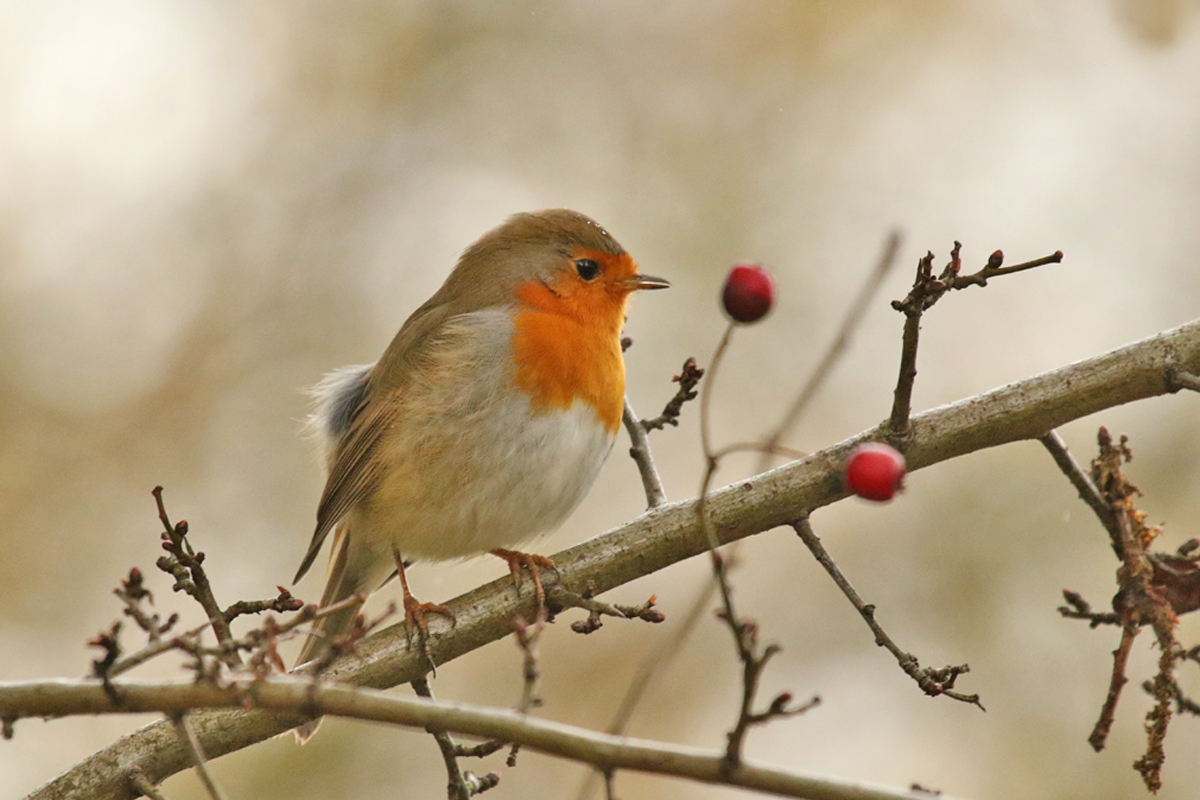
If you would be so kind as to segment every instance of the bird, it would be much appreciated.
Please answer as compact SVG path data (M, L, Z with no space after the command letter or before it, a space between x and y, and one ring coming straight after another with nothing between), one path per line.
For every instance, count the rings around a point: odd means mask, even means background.
M406 624L426 631L425 613L449 613L447 608L415 600L404 571L410 562L455 560L490 552L505 559L518 580L524 565L534 574L552 561L513 549L558 527L585 497L614 444L624 409L625 369L620 338L630 295L639 290L667 288L667 280L641 274L635 261L606 229L585 215L565 208L514 214L464 250L441 288L406 320L377 363L336 369L315 386L308 426L323 445L327 480L317 508L315 531L294 581L304 578L332 533L332 544L321 608L373 591L396 575L402 586ZM316 620L297 661L298 667L329 653L332 640L352 624L360 604L353 602Z

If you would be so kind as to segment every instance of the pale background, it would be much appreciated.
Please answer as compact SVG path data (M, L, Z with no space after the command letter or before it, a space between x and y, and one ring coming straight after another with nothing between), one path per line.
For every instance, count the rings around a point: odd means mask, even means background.
M322 477L297 431L306 406L301 390L333 367L375 359L403 319L438 286L462 248L514 210L575 207L606 224L649 273L670 278L675 289L636 298L631 311L630 396L644 414L658 410L684 357L707 359L724 323L715 300L727 265L744 257L768 264L778 275L779 306L765 324L740 332L715 394L715 430L722 443L764 434L812 366L891 227L905 231L902 265L791 444L812 451L877 423L889 408L902 320L886 303L902 295L918 256L962 240L968 267L1003 247L1011 263L1063 249L1066 262L948 298L926 318L915 404L924 409L1117 347L1196 317L1200 302L1200 4L1190 0L912 2L181 2L44 0L0 3L0 680L83 675L89 668L86 640L119 616L111 590L133 564L151 571L159 550L150 488L163 483L170 512L189 521L223 600L269 596L291 577L307 544ZM971 663L962 688L980 692L989 712L922 695L872 639L793 535L780 529L749 542L737 580L740 607L785 649L765 675L764 698L784 689L825 698L821 709L752 733L749 756L788 767L905 788L910 782L977 799L1144 797L1131 762L1142 754L1146 699L1136 684L1154 668L1149 634L1140 639L1109 751L1096 756L1085 742L1104 695L1115 633L1061 620L1054 610L1067 586L1106 606L1115 565L1102 531L1038 445L1026 442L915 473L902 500L881 507L851 500L815 514L814 526L896 638L928 664ZM305 750L282 738L215 762L230 798L443 798L445 774L428 735L331 721ZM707 570L697 559L612 593L613 601L640 602L653 592L670 620L661 627L612 623L586 639L557 624L543 641L544 717L602 728L641 655L676 625ZM1062 431L1084 460L1100 423L1133 437L1132 475L1169 548L1200 531L1200 398L1180 394L1098 414ZM738 672L726 629L708 620L636 718L633 734L716 749L735 716ZM14 741L0 743L0 796L19 796L144 720L112 718L19 722ZM550 553L635 517L644 501L622 443L585 505L541 551ZM520 654L508 640L438 670L439 696L505 706L520 696ZM583 768L527 752L512 770L497 756L474 768L505 773L490 798L574 798ZM701 472L694 407L682 427L653 437L671 498L693 495ZM1200 723L1178 718L1170 734L1163 799L1195 798ZM413 570L415 592L442 600L504 572L495 559ZM622 773L621 798L726 798L737 792ZM159 610L197 613L154 575ZM164 785L173 800L202 796L188 773ZM748 458L723 469L722 482L746 473ZM297 591L316 598L320 568ZM1188 619L1181 636L1195 644L1200 630ZM175 674L167 663L142 674Z

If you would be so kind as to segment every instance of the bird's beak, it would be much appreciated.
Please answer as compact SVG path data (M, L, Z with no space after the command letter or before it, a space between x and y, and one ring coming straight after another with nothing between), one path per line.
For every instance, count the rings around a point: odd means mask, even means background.
M624 281L625 286L630 290L657 289L668 288L672 285L666 280L661 278L639 274L635 274Z

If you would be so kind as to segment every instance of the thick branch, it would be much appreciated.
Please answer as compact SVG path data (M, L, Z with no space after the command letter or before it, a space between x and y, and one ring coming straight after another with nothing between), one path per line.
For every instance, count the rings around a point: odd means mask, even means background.
M235 687L185 682L122 682L121 687L122 707L115 708L99 679L49 681L0 685L0 715L52 716L64 713L96 713L162 711L169 713L204 706L239 706L251 701L261 708L293 713L295 709L307 708L315 715L335 715L516 742L530 749L593 765L604 771L626 769L748 788L777 795L815 800L912 800L923 796L916 793L892 791L744 763L730 775L723 774L721 753L603 734L564 724L532 718L516 712L457 703L440 702L345 686L314 685L308 680L281 678Z
M1167 375L1178 369L1200 374L1200 320L1109 353L913 416L906 458L910 471L987 447L1040 437L1064 423L1107 408L1178 390ZM698 523L695 498L655 508L626 524L552 557L568 589L582 594L591 582L598 594L710 549ZM845 496L840 472L851 449L863 440L883 438L877 427L807 457L712 493L706 503L715 533L724 544L782 525ZM168 724L155 723L122 738L32 794L33 798L84 796L102 799L132 797L127 772L137 764L154 783L191 765ZM529 597L518 599L507 576L450 601L458 626L436 621L431 626L430 651L439 665L511 633L511 621L517 612L531 616ZM384 689L417 679L427 669L420 655L406 651L403 625L390 627L359 642L355 652L338 660L327 673L332 679ZM298 724L299 718L262 713L224 710L195 713L190 719L211 759L270 737Z

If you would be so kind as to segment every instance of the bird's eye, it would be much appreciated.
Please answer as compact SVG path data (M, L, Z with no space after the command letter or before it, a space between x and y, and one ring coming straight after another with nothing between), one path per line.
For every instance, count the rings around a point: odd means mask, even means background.
M585 281L592 281L598 276L600 269L598 262L592 259L584 258L574 260L578 275Z

